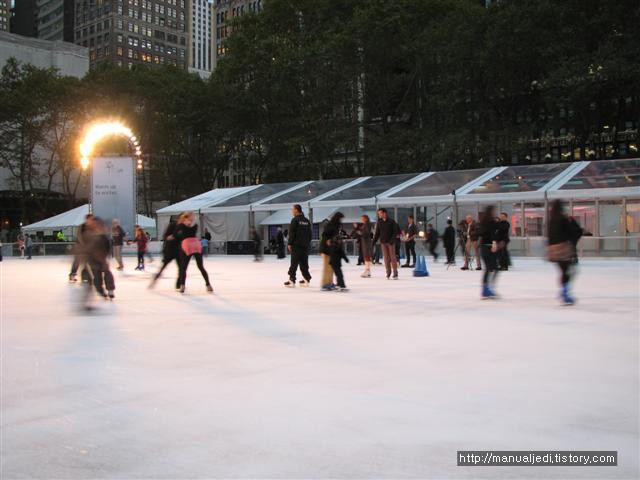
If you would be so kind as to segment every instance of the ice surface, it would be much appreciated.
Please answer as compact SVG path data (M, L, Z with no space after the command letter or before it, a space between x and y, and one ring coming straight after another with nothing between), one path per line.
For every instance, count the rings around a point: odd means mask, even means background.
M67 284L68 258L6 259L0 264L2 337L2 479L25 478L440 478L638 478L639 402L639 262L631 260L584 260L575 285L576 307L559 307L555 266L536 259L517 259L515 268L498 277L499 301L480 301L480 272L465 272L430 263L431 277L414 279L406 268L397 282L385 280L381 267L374 268L374 279L359 279L360 268L350 263L345 269L350 293L326 293L314 288L285 289L287 262L270 258L257 265L245 257L210 257L205 261L217 293L208 296L194 263L190 268L186 296L173 291L175 268L172 264L155 290L147 290L149 274L132 272L134 258L126 258L126 274L116 273L117 297L113 304L101 303L97 314L88 315L77 310L80 287ZM619 467L456 467L456 451L472 449L581 450L619 450ZM319 279L319 259L312 258L312 273Z

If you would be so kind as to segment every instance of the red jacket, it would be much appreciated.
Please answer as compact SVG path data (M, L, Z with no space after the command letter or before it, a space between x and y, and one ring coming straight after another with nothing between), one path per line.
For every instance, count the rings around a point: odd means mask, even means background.
M141 232L136 235L135 240L139 252L146 252L147 245L148 241L148 239L145 233Z

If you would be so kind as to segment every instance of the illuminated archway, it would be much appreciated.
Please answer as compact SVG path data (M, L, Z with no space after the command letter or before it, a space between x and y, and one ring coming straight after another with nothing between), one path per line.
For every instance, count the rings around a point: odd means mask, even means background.
M81 161L81 165L83 169L87 169L90 164L90 157L96 144L101 141L104 137L112 135L118 135L127 137L134 151L137 162L137 168L142 170L142 152L138 140L129 127L117 121L112 121L108 122L102 122L91 125L86 132L84 137L80 145Z

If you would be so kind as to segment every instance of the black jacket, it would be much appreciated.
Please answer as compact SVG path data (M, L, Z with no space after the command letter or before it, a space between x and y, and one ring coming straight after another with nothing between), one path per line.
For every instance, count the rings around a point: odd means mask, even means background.
M177 224L175 228L174 235L180 245L185 238L196 237L197 228L198 228L197 224L191 225L193 226L188 226L184 224Z
M396 240L396 237L399 231L398 225L393 219L389 218L383 220L379 218L377 223L373 241L374 245L379 239L381 243L393 244Z
M294 217L291 221L289 229L288 244L294 247L309 248L312 236L312 233L310 221L301 213Z
M319 253L324 254L331 255L331 247L329 244L330 241L339 236L340 229L340 225L329 221L325 226L322 233L320 241L319 249Z
M443 243L446 245L453 246L455 243L456 233L456 229L451 225L450 225L445 228L443 235Z
M428 231L427 242L432 245L437 245L439 238L438 232L434 229L433 228Z
M481 244L486 245L491 245L493 241L496 241L496 237L498 228L498 222L493 219L489 219L491 220L481 222L477 230L479 238Z
M549 228L548 241L549 245L562 243L568 241L575 245L576 245L579 239L582 235L582 230L577 223L573 224L567 216L563 215L559 217L550 219L549 224Z
M495 241L502 242L509 243L509 236L510 224L507 220L502 220L497 223L497 229Z

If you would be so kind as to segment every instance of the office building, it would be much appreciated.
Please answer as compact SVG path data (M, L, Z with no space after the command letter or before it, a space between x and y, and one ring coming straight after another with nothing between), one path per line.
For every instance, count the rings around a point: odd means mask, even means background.
M215 69L220 58L224 55L225 51L224 43L227 37L231 34L233 20L238 17L248 13L257 13L262 10L263 0L215 0L215 9L214 7L216 26L215 47L213 50L213 62L212 69Z
M108 61L118 65L131 67L135 64L156 65L172 65L183 69L187 68L188 33L187 28L187 0L115 0L111 2L104 2L100 0L76 0L75 19L75 43L88 48L92 67L102 62Z
M188 65L189 71L197 73L204 78L210 76L212 69L212 50L213 46L212 37L212 18L214 14L214 5L211 0L191 0L190 5L188 10L189 14L188 22L189 34Z

